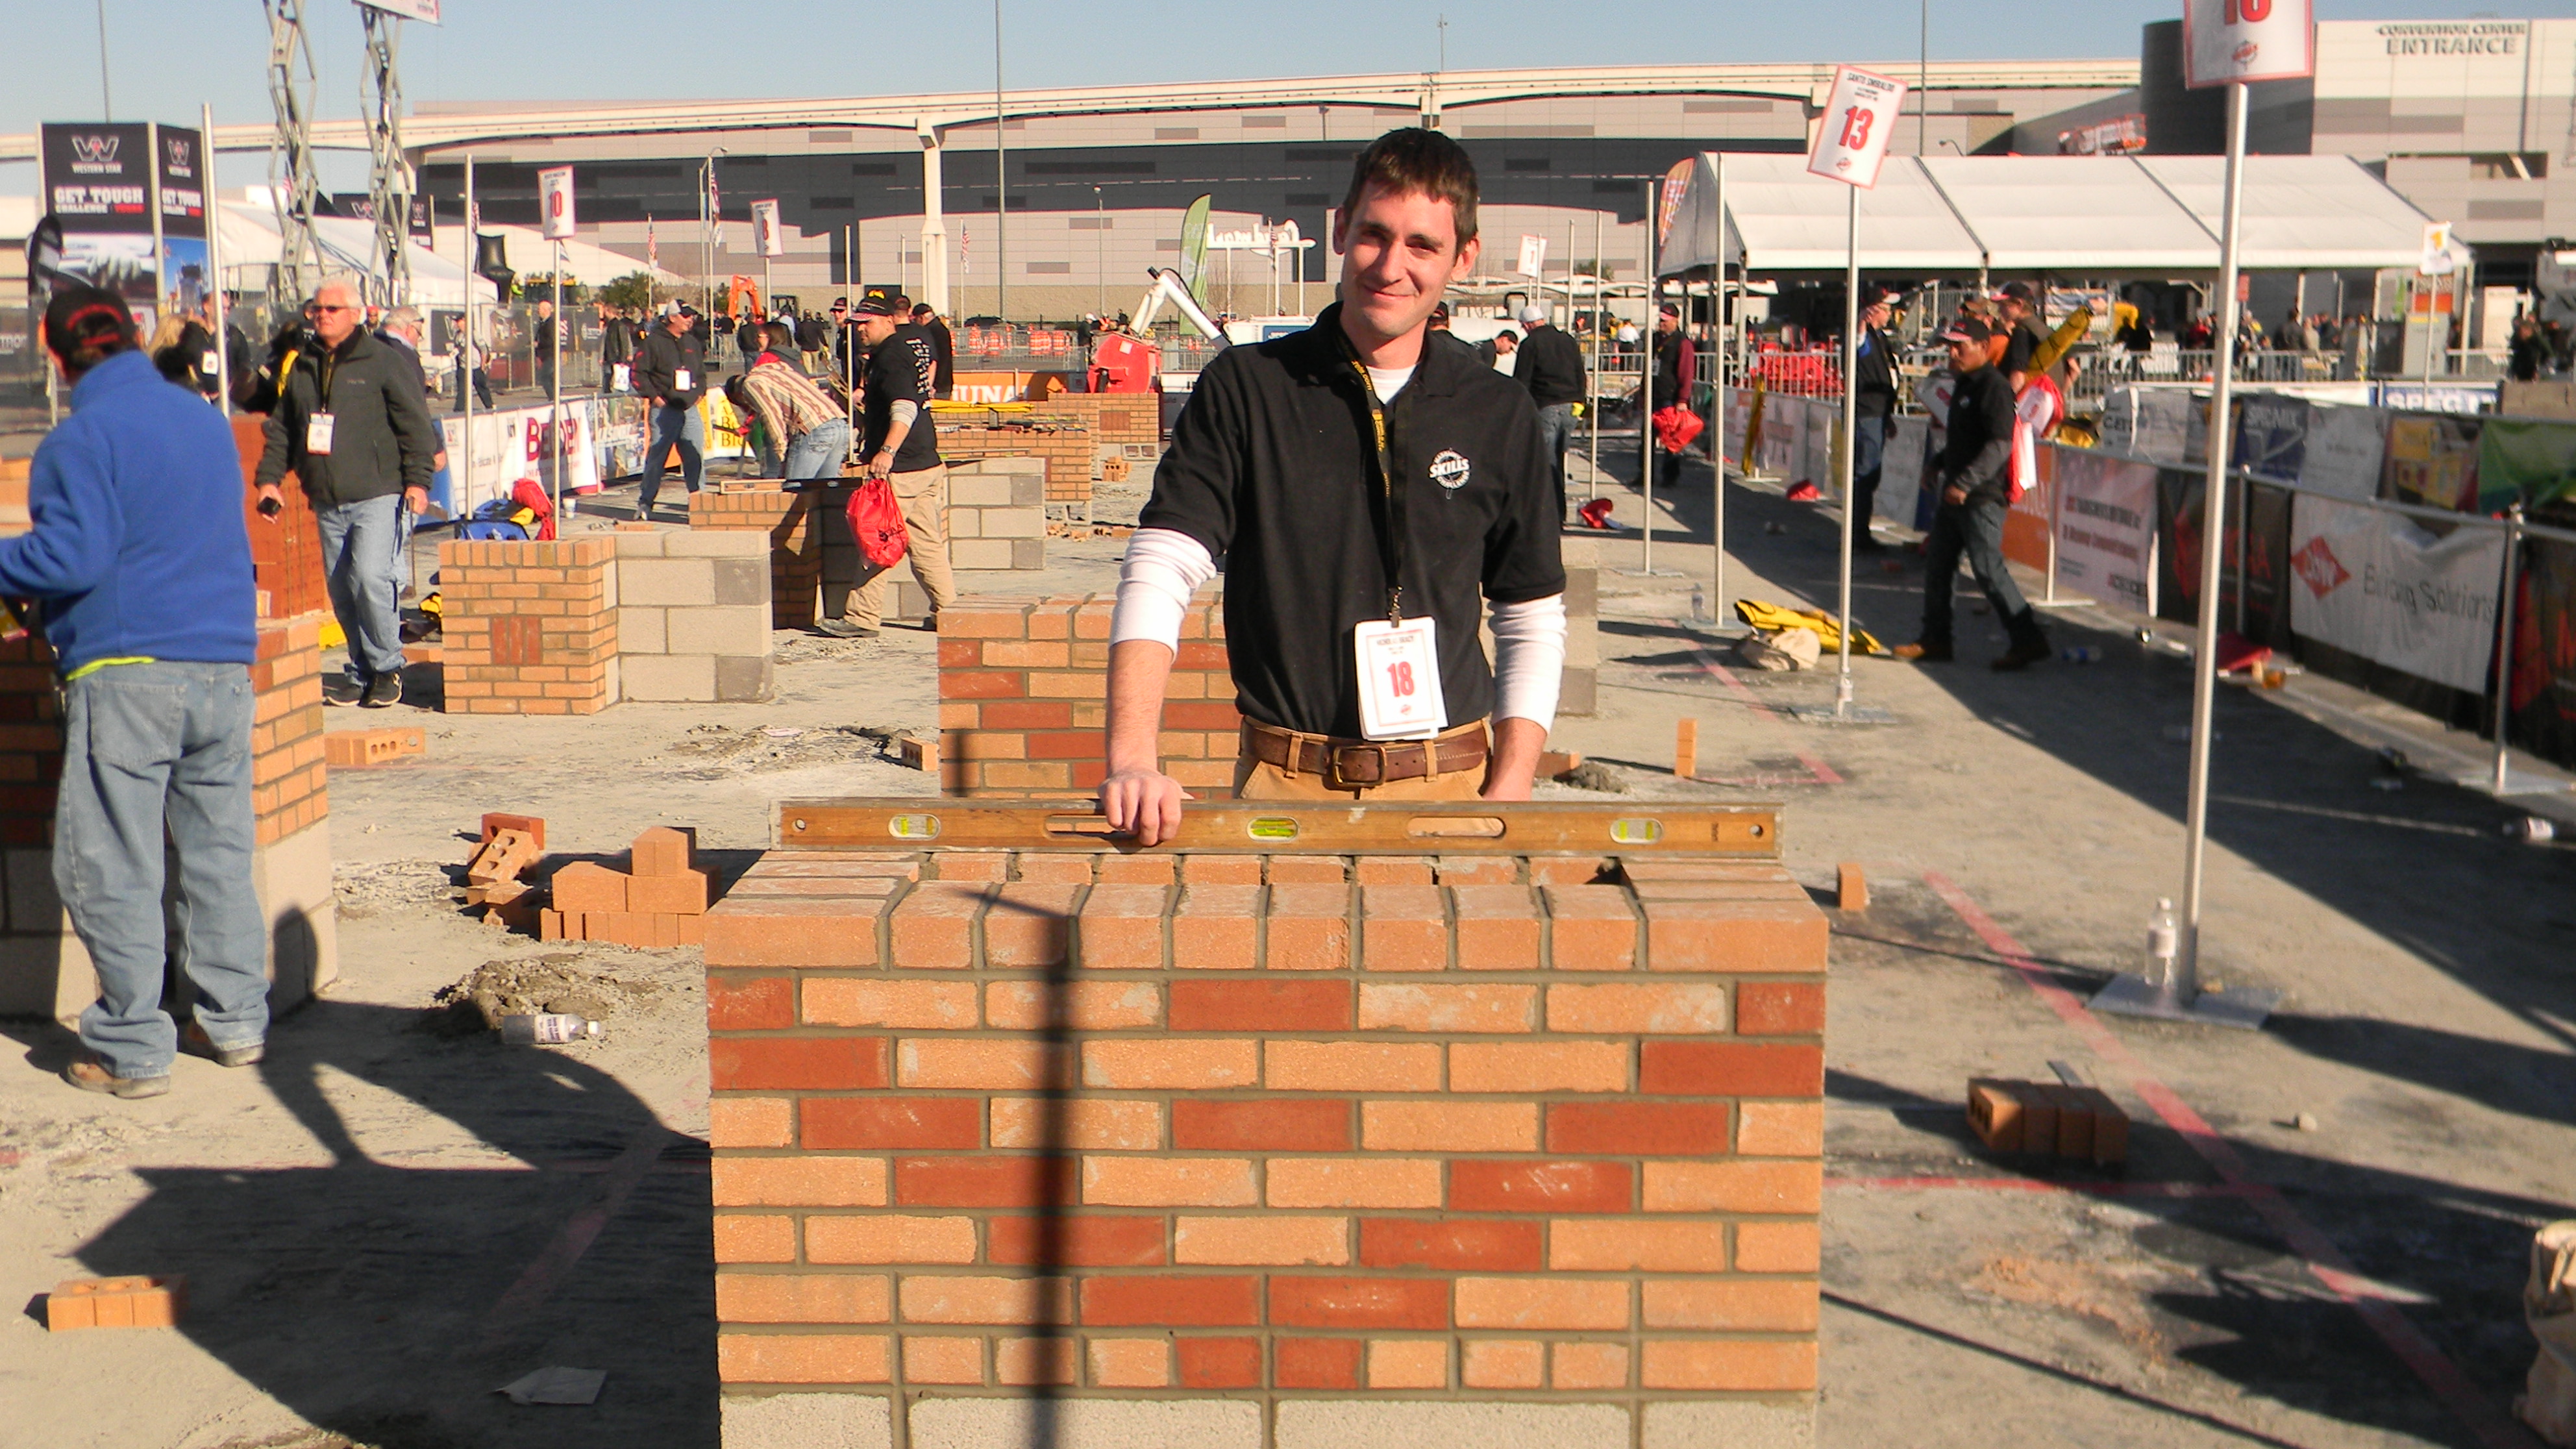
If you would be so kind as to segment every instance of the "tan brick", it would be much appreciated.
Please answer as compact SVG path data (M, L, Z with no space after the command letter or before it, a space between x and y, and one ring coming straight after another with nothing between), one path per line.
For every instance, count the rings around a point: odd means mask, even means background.
M1162 991L1148 982L1113 980L1109 981L1081 981L1062 986L1030 981L994 982L986 987L985 1024L1000 1030L1039 1030L1058 1018L1071 1030L1090 1031L1156 1026L1162 1021Z
M1268 893L1265 965L1272 970L1342 970L1350 964L1350 888L1341 885L1291 884L1273 886Z
M1471 1339L1462 1346L1461 1381L1465 1387L1487 1389L1535 1389L1544 1385L1545 1345L1536 1340L1492 1339Z
M1673 1222L1643 1222L1633 1219L1557 1219L1549 1225L1549 1268L1559 1272L1721 1272L1727 1267L1724 1223Z
M1431 1043L1313 1042L1271 1040L1264 1044L1265 1068L1264 1086L1277 1091L1439 1091L1442 1066L1440 1046Z
M1265 1167L1267 1205L1288 1208L1431 1208L1441 1204L1441 1163L1436 1159L1273 1159Z
M1447 1338L1430 1339L1378 1339L1367 1342L1367 1385L1373 1390L1404 1389L1445 1389L1449 1387Z
M1647 1212L1786 1214L1816 1215L1821 1209L1822 1173L1820 1161L1735 1160L1694 1162L1646 1162L1643 1174L1643 1204Z
M1736 1332L1815 1332L1819 1325L1819 1284L1811 1279L1649 1279L1643 1284L1642 1317L1646 1328Z
M962 1385L981 1385L984 1381L983 1340L974 1337L906 1336L903 1340L904 1373L907 1383Z
M1823 1148L1824 1109L1822 1103L1747 1103L1740 1105L1736 1152L1749 1156L1820 1156Z
M1747 1273L1817 1273L1820 1261L1820 1235L1817 1223L1764 1223L1748 1222L1737 1225L1736 1270Z
M1255 966L1261 898L1260 887L1245 885L1193 884L1187 889L1171 921L1172 962L1177 969L1248 970Z
M1650 969L1659 971L1814 972L1825 970L1830 926L1822 911L1806 899L1797 901L1755 902L1642 901L1647 920L1647 956Z
M719 1263L792 1263L796 1256L796 1226L793 1218L783 1215L766 1215L717 1213L713 1220L714 1260Z
M1246 1216L1181 1216L1175 1221L1173 1259L1175 1263L1216 1266L1344 1266L1350 1262L1349 1218L1265 1215Z
M719 1380L729 1384L882 1384L891 1380L890 1336L881 1334L822 1334L722 1333L718 1339Z
M1564 1042L1461 1042L1449 1047L1449 1089L1454 1092L1546 1093L1551 1092L1616 1092L1630 1089L1630 1047L1621 1042L1568 1041Z
M1623 1281L1531 1278L1470 1278L1457 1280L1455 1318L1458 1327L1471 1329L1608 1331L1629 1327L1629 1285Z
M718 1149L787 1147L793 1145L794 1102L789 1098L721 1097L710 1101L710 1145Z
M1087 1087L1115 1089L1180 1090L1250 1087L1259 1081L1259 1044L1251 1040L1165 1039L1119 1039L1087 1042L1082 1045L1082 1082Z
M1445 905L1439 888L1428 885L1373 885L1362 887L1362 965L1369 971L1425 973L1446 971L1449 962L1450 940ZM1277 879L1278 861L1273 863L1273 877Z
M1578 971L1623 971L1633 969L1637 939L1637 924L1627 893L1622 887L1575 884L1548 885L1544 891L1550 917L1550 959L1555 969ZM1535 875L1541 863L1533 861Z
M905 1274L898 1285L898 1302L904 1322L920 1324L1022 1324L1071 1321L1071 1293L1069 1282L1064 1278L1038 1279L996 1276Z
M1091 1381L1096 1388L1163 1388L1172 1384L1171 1347L1165 1338L1113 1339L1093 1338L1086 1343Z
M1056 1052L1050 1071L1049 1048L1044 1042L997 1039L902 1038L896 1045L897 1082L908 1087L990 1090L1023 1090L1070 1084L1070 1062L1066 1053Z
M882 1275L718 1272L716 1280L717 1319L722 1323L860 1324L889 1322L892 1302L890 1280Z
M883 1158L826 1156L809 1154L790 1157L717 1157L711 1165L712 1201L718 1206L774 1206L807 1207L882 1206L887 1202L887 1170Z
M1452 985L1402 985L1365 982L1359 989L1359 1024L1362 1030L1388 1030L1444 1033L1522 1033L1534 1030L1538 987L1500 984Z
M1362 1145L1369 1150L1484 1153L1536 1151L1539 1139L1536 1103L1491 1103L1444 1101L1371 1101L1362 1103Z
M1532 889L1514 884L1465 884L1451 888L1455 914L1456 962L1461 970L1536 970L1541 964L1542 924Z
M1152 861L1169 870L1169 858L1141 857L1126 859L1111 857L1102 860L1103 884L1094 887L1084 902L1077 926L1081 965L1091 969L1156 970L1163 965L1165 921L1170 891L1162 885L1109 883L1111 867Z
M1062 1101L1054 1106L1062 1121L1050 1128L1050 1106L1044 1099L995 1097L991 1104L991 1138L994 1148L1032 1149L1052 1145L1081 1150L1151 1151L1163 1146L1163 1106L1151 1101L1085 1098Z
M1550 1031L1580 1033L1707 1035L1725 1033L1728 1021L1726 995L1724 987L1702 983L1659 982L1588 985L1551 985L1547 990L1547 1027Z
M1629 1386L1630 1356L1627 1346L1620 1344L1581 1342L1561 1342L1553 1345L1553 1387L1559 1390L1623 1389Z
M946 1030L973 1029L978 1023L976 995L973 985L962 982L875 979L847 977L807 977L802 984L802 1019L810 1025Z
M1095 1206L1197 1207L1250 1206L1257 1202L1252 1161L1240 1158L1090 1156L1082 1160L1082 1201Z
M1814 1340L1760 1341L1694 1340L1651 1340L1643 1346L1641 1382L1646 1389L1725 1391L1808 1391L1816 1388L1818 1350Z
M806 1259L817 1264L968 1264L976 1260L977 1242L974 1220L968 1217L883 1214L856 1216L813 1214L805 1219Z

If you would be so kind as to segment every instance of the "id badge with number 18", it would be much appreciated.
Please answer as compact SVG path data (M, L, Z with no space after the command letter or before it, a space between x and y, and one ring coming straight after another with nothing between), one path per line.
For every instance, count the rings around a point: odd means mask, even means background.
M308 418L306 441L306 450L309 455L326 456L331 454L335 419L330 412L316 412Z
M1380 619L1357 624L1354 637L1362 733L1370 741L1432 738L1447 726L1433 619L1425 615L1396 624Z

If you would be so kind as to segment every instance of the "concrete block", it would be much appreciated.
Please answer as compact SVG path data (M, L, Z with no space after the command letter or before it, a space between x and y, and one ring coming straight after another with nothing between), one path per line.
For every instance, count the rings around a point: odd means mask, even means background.
M252 881L268 928L268 969L271 1011L282 1015L337 980L336 910L328 819L253 852Z
M893 1439L891 1399L880 1395L833 1393L786 1393L766 1395L725 1395L720 1399L722 1449L891 1449Z
M1813 1449L1815 1442L1815 1413L1812 1403L1770 1403L1738 1399L1652 1402L1644 1408L1642 1449L1702 1449L1722 1445L1729 1449Z
M58 917L61 926L56 934L29 934L0 937L0 1018L51 1018L70 1026L75 1023L80 1012L96 999L96 979L89 956L70 929L67 918Z
M1452 1449L1461 1444L1545 1443L1552 1449L1630 1449L1631 1419L1626 1407L1606 1404L1441 1403L1410 1401L1293 1400L1277 1405L1275 1449L1341 1449L1364 1444L1371 1449ZM1723 1444L1734 1449L1736 1441L1712 1438L1696 1442L1694 1449Z
M717 606L756 606L765 611L771 603L771 570L767 560L748 558L720 558L713 561L714 583L712 602Z
M716 697L714 656L707 654L621 656L616 662L620 678L616 698L639 702L662 701L712 702Z
M600 570L603 592L599 607L606 610L613 610L620 606L620 566L612 559L608 566Z
M702 558L663 559L642 558L619 562L620 604L680 607L704 607L713 603L714 580L713 561Z
M775 697L775 667L772 658L745 656L714 656L715 698L720 702L763 702Z
M946 512L947 531L951 540L981 538L984 532L983 519L986 510L978 507L958 506L952 505Z
M1014 567L1011 540L961 539L950 542L950 560L953 568L963 570L1008 570Z
M63 913L52 875L52 852L39 848L10 848L0 860L0 870L4 868L8 929L19 932L53 932Z
M1032 572L1045 568L1045 540L1041 538L1018 538L1010 541L1012 550L1013 569Z
M620 657L613 655L605 661L602 692L600 698L603 704L613 704L624 697L621 691L623 686L622 665Z
M1058 1449L1262 1449L1261 1412L1258 1403L1221 1400L1112 1401L1093 1399L1070 1399L1042 1402L1025 1399L952 1398L915 1401L908 1414L911 1449L1023 1449L1043 1443ZM1336 1447L1369 1442L1344 1439ZM1052 1424L1039 1422L1039 1414L1049 1415Z
M687 535L669 535L657 530L630 532L621 530L614 534L617 556L621 561L631 558L659 558L665 556L665 539L669 537L683 537Z
M1597 669L1569 667L1562 671L1558 709L1560 715L1587 717L1596 715L1598 706Z
M1044 508L1023 508L988 509L984 512L981 537L1042 538L1045 532Z
M672 608L667 613L666 642L671 655L692 654L766 656L771 652L771 615L765 603L754 606Z
M676 532L665 534L664 556L671 558L767 558L771 551L771 541L765 532L746 529Z
M1014 492L1015 474L952 471L949 481L951 507L1008 507L1015 501Z
M1042 464L1038 467L1014 473L1011 503L1015 506L1042 508L1046 500L1045 474Z
M666 609L628 604L618 610L618 648L621 655L648 654L663 654L669 652L666 642Z

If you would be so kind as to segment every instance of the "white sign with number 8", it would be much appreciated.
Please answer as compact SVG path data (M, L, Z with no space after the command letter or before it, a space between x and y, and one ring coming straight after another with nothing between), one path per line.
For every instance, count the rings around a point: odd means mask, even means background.
M2187 88L2204 88L2235 82L2307 77L2314 74L2312 8L2309 0L2186 0L2183 22Z
M1875 185L1895 123L1900 115L1906 87L1892 78L1847 66L1838 68L1809 160L1808 171L1866 189Z

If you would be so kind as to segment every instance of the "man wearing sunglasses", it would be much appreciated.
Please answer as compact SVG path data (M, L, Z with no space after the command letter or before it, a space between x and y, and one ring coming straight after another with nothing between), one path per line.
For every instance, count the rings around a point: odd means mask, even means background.
M255 479L263 504L277 498L286 471L294 471L317 515L329 595L347 640L355 703L380 709L400 702L403 658L394 580L384 561L394 555L400 507L423 511L441 439L407 361L362 328L363 302L355 282L334 278L318 289L312 319L318 346L298 352L280 383L278 404L265 425L266 445ZM326 702L351 702L326 693Z

